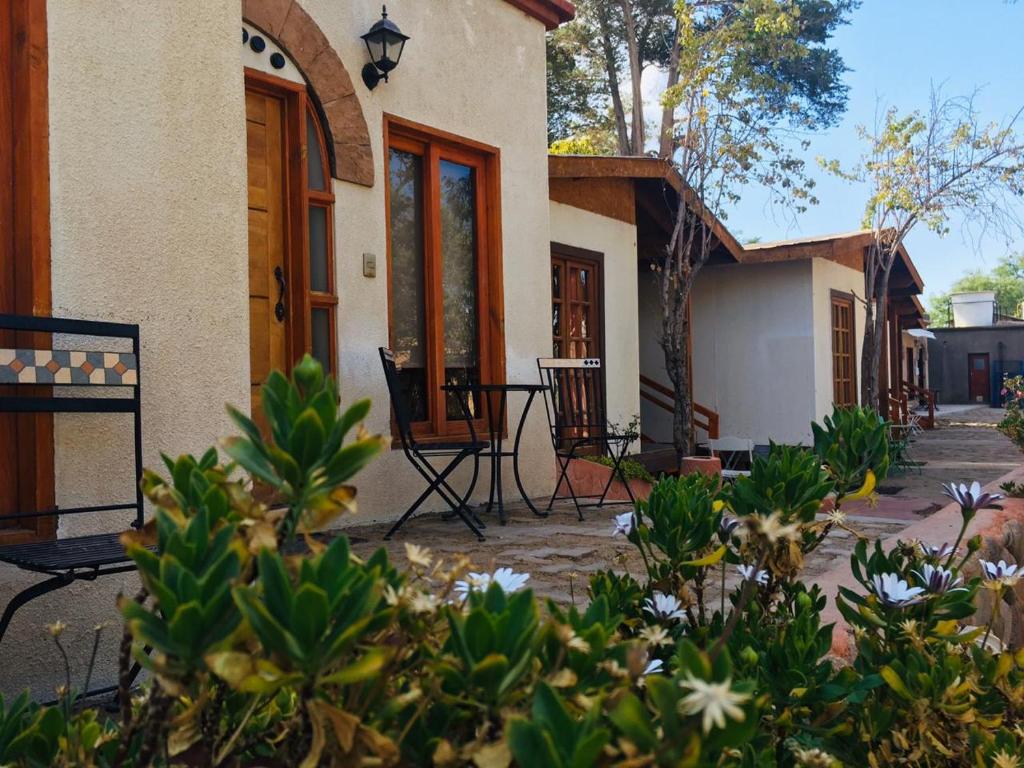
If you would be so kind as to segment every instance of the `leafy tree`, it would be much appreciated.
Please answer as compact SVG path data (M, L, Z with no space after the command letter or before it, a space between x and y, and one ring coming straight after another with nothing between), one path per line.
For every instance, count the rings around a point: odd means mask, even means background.
M652 66L667 73L667 88L678 86L681 70L679 66L681 33L674 0L578 0L576 20L550 34L548 44L549 143L579 134L599 135L614 147L608 151L624 155L644 155L650 139L643 117L645 104L640 86L643 73ZM860 0L794 0L786 5L800 21L790 31L801 47L787 53L776 48L759 50L755 44L734 50L737 62L770 80L787 83L788 87L766 95L772 111L787 102L792 94L813 105L811 112L819 125L830 125L843 113L847 91L841 80L845 67L839 53L825 44ZM687 0L681 5L693 12L724 16L737 15L743 5L759 5L739 0ZM675 104L663 103L660 129L657 138L660 156L669 158L678 145L674 134Z
M929 110L904 113L889 107L873 131L860 126L859 133L866 146L859 164L851 170L843 169L837 161L821 161L824 167L839 176L868 185L869 194L862 226L875 234L865 259L864 294L866 309L861 377L861 404L877 408L880 402L879 380L880 348L884 332L891 270L907 235L921 225L942 236L949 232L951 216L960 215L969 224L1009 236L1024 230L1018 199L1024 192L1024 139L1014 131L1024 109L1000 123L984 122L976 108L974 95L946 98L933 88Z
M1019 316L1020 308L1024 298L1024 253L1005 255L996 266L989 272L978 270L966 273L954 282L949 291L934 294L928 300L932 327L948 327L952 325L950 306L950 296L955 293L990 290L996 292L996 301L1000 312L1005 315Z
M672 234L656 267L662 319L661 338L666 370L676 392L672 443L680 456L692 450L693 434L688 361L686 311L694 281L713 250L720 245L714 219L726 219L726 208L737 201L744 186L755 183L767 190L773 202L799 212L816 201L799 152L807 149L806 133L839 119L847 91L837 76L843 69L835 54L808 39L801 4L783 0L749 0L745 2L690 2L678 4L678 49L675 62L678 80L661 98L672 117L673 163L685 186L686 205L677 206ZM841 19L852 3L814 3L810 7L829 6ZM822 69L836 73L822 80Z

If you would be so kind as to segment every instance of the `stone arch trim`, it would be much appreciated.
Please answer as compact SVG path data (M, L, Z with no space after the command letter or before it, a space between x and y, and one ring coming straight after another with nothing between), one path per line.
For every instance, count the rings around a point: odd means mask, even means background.
M291 57L309 83L316 98L332 150L332 174L335 178L366 186L374 185L374 166L367 124L351 79L344 65L317 24L296 0L242 0L242 15L244 20L271 36Z

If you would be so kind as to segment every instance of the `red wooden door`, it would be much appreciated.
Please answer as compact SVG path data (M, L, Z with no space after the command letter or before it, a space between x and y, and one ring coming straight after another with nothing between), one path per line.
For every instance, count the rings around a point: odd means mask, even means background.
M989 353L972 353L968 355L969 379L969 397L971 401L978 402L987 401L989 397L990 377Z

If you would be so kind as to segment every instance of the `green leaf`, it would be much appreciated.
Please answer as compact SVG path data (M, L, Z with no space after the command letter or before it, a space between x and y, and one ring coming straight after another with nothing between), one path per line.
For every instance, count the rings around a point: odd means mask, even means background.
M276 488L282 485L281 479L277 474L268 459L255 447L253 443L243 438L235 437L223 440L221 444L225 452L235 461L247 471L254 476Z
M320 683L324 685L348 685L372 678L379 674L387 662L389 654L382 648L371 648L354 662L320 679Z
M555 748L551 736L537 725L517 717L510 720L508 724L507 743L518 765L533 768L562 768L563 764Z
M294 423L290 440L290 453L302 471L307 472L316 465L320 458L326 434L322 422L314 409L306 408Z

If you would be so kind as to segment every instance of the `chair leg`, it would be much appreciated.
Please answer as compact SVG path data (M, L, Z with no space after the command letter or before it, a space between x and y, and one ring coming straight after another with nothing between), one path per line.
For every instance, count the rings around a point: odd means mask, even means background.
M636 505L636 500L621 465L625 458L625 453L628 448L628 443L624 442L617 452L612 449L611 443L606 443L609 455L612 459L613 464L611 473L597 504L597 506L603 506L607 495L613 482L616 477L622 482L632 503Z
M384 536L384 540L389 540L416 511L435 489L432 483L413 503L399 519L389 530Z
M558 460L561 466L561 472L552 495L547 506L547 510L549 513L555 500L571 498L576 509L579 521L584 521L581 505L580 505L568 474L568 469L574 457L575 445L570 451L563 461L562 457L558 456ZM569 491L569 496L558 496L558 491L563 479Z
M384 537L387 541L423 502L432 493L436 492L482 542L485 538L473 521L476 516L466 505L466 501L472 495L478 475L478 455L476 469L466 494L462 496L455 492L448 483L447 479L461 463L473 453L464 451L453 459L440 473L420 453L410 457L411 462L428 483L428 487ZM451 493L451 499L445 492Z
M0 620L0 642L1 642L13 617L17 610L27 603L36 598L55 590L65 587L74 581L74 577L68 574L60 574L49 579L35 584L18 593L8 603Z

